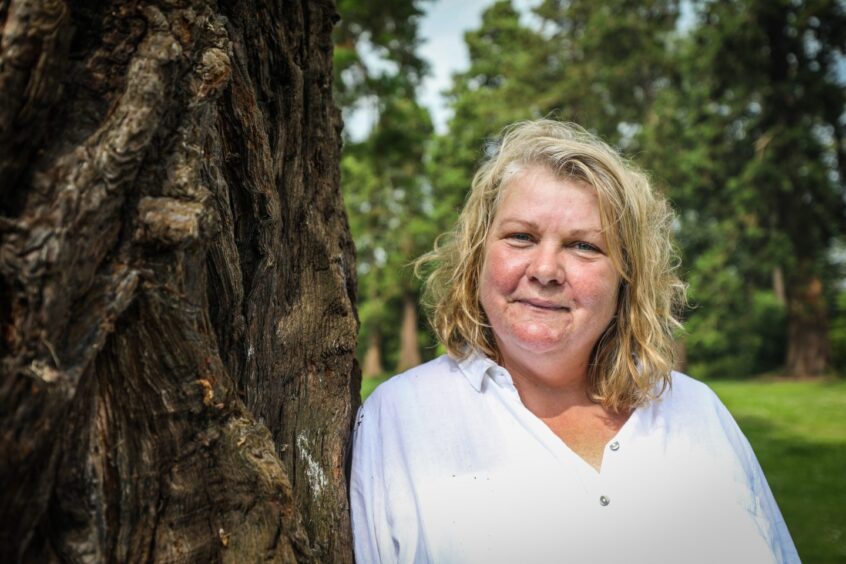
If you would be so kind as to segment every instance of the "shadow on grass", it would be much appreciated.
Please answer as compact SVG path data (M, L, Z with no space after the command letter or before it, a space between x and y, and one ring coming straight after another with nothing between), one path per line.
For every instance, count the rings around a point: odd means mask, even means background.
M803 562L814 563L846 562L846 471L846 442L840 443L816 441L790 434L790 429L782 428L765 418L736 414L736 420L752 445L769 482Z

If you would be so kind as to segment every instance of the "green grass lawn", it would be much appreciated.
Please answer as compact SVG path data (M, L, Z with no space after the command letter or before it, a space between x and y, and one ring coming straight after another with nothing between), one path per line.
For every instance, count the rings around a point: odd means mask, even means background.
M803 562L813 564L846 563L846 381L803 380L799 381L758 379L741 381L712 381L708 382L733 414L754 448L790 530ZM366 398L384 378L363 381L361 397Z

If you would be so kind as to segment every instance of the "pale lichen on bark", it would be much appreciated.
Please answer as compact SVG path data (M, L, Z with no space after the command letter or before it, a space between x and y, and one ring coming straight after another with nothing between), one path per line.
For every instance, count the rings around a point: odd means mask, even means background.
M150 243L152 242L170 246L199 241L201 237L201 222L206 211L202 203L194 202L187 202L165 197L159 198L145 197L138 202L138 226L133 237L137 241Z

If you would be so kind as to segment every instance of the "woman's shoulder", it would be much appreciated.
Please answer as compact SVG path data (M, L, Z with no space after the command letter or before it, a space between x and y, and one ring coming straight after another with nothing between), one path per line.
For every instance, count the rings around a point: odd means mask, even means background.
M443 355L439 357L391 377L377 387L365 402L363 407L368 410L395 409L403 410L443 398L453 393L458 393L460 389L466 382L461 370L459 363L448 355Z
M477 394L470 384L459 362L445 355L389 378L376 388L363 404L358 413L355 426L356 432L373 434L394 437L401 441L414 436L416 441L422 436L430 437L444 426L448 426L474 405Z
M675 436L693 438L703 446L724 445L731 445L731 449L747 457L749 449L748 443L733 416L715 392L705 383L675 371L672 375L672 385L650 408L654 421L661 421L661 426Z
M683 373L674 371L671 376L671 384L665 391L656 403L656 409L660 410L664 415L673 419L682 419L696 422L703 424L710 422L724 425L729 420L733 426L733 420L729 412L715 392L706 384Z
M671 385L668 391L670 395L678 401L710 401L718 398L709 386L703 382L681 372L673 371L671 374Z

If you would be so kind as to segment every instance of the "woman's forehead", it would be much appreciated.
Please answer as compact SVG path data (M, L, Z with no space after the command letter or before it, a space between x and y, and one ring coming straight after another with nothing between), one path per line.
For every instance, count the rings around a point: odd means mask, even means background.
M598 191L590 184L581 178L565 175L557 174L548 167L540 165L531 165L519 170L514 170L510 176L501 183L492 207L490 219L495 219L500 215L504 202L509 201L508 207L512 207L516 204L526 203L526 199L547 199L551 201L559 198L560 193L574 188L596 202L600 208ZM538 185L552 189L538 190Z

